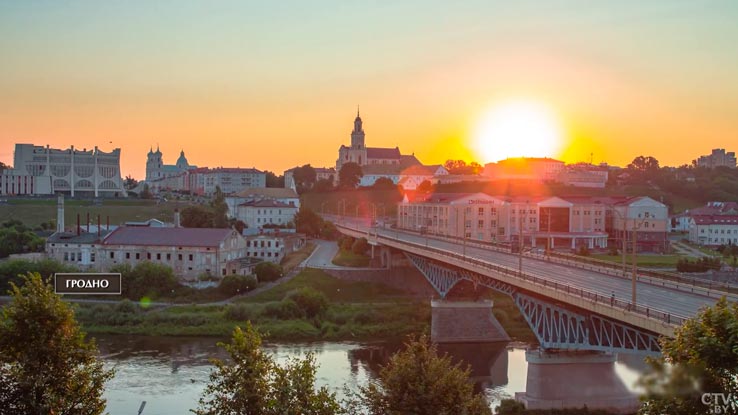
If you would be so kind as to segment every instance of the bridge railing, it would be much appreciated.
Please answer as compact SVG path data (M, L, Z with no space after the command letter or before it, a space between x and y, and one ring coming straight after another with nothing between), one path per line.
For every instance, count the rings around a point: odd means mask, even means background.
M715 298L725 296L738 302L738 286L732 284L686 277L676 273L657 271L639 268L637 274L637 281L652 285L671 288L681 291L700 294ZM632 274L630 270L623 272L621 264L594 258L589 258L553 251L546 254L542 253L529 252L523 253L526 257L575 267L598 272L616 277L630 279ZM510 246L502 243L476 241L466 239L465 244L469 247L473 247L490 250L502 253L510 254ZM427 236L434 239L445 240L451 242L462 242L463 238L432 234ZM418 233L412 230L402 229L403 232Z
M618 299L613 296L602 295L596 292L549 280L510 268L446 250L437 248L387 235L377 235L376 237L397 243L412 246L419 249L432 252L435 257L445 257L487 269L491 271L521 279L542 287L549 288L601 304L620 309L643 316L649 319L677 326L682 324L688 318L662 310L636 303L636 304ZM345 225L336 225L361 233L365 233L360 229L355 229Z

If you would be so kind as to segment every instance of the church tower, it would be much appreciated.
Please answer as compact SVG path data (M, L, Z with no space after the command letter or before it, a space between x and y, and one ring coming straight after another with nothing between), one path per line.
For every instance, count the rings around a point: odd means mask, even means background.
M351 134L351 148L354 149L360 150L365 148L365 135L362 124L362 120L360 116L358 108L357 109L357 115L354 122L354 129Z
M146 180L149 181L154 180L161 177L162 159L162 154L157 145L157 150L155 153L151 148L147 155L146 172Z

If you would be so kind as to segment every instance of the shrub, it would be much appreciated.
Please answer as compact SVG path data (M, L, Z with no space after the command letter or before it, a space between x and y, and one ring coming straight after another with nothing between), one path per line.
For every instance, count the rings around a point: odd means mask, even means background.
M137 310L137 306L130 301L131 300L125 299L116 304L115 308L115 312L120 313L135 313Z
M246 304L230 304L226 309L225 314L226 318L230 320L235 321L255 320L258 315L258 313L253 307Z
M283 300L281 301L268 303L264 309L263 314L268 317L285 320L294 319L299 319L304 317L304 314L301 308L292 300Z
M353 244L352 243L351 249L354 254L361 255L365 253L369 248L369 245L367 239L362 237L363 238L356 239Z
M305 287L287 293L285 300L295 302L304 313L304 314L310 318L322 315L328 309L328 299L324 294L314 289Z
M275 281L282 276L283 270L281 266L277 264L265 261L260 263L256 265L255 269L255 273L257 278L259 282L268 282Z
M253 276L230 275L223 277L217 289L223 294L230 296L236 295L240 293L244 293L254 289L257 285L257 279Z
M347 236L346 237L342 239L341 246L340 246L342 250L349 251L351 250L354 243L354 238Z

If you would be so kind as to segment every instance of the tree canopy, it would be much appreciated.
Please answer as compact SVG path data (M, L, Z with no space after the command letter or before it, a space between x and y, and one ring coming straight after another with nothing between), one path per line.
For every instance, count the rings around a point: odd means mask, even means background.
M265 171L265 180L267 188L284 188L284 175L277 175L273 172L269 171Z
M305 191L310 190L316 182L317 174L314 168L309 164L308 164L298 167L293 170L293 178L297 192L302 193Z
M113 371L104 370L94 342L86 340L74 317L74 312L69 304L63 302L50 285L37 273L29 273L23 280L23 287L11 286L12 302L3 308L0 317L0 414L73 414L92 415L104 413L105 401L102 397L105 383L113 377Z
M492 414L482 394L474 394L473 385L469 378L470 371L452 363L449 356L438 357L436 346L432 345L427 337L423 336L418 339L411 339L402 350L391 357L387 365L382 368L377 380L360 389L358 399L353 405L367 408L370 414L390 414L394 415L407 414L423 415L482 414Z
M354 189L358 185L363 174L361 166L356 163L350 162L342 165L341 169L339 172L339 186L343 188L350 189Z
M5 258L11 254L31 252L41 252L44 248L44 239L36 235L33 231L18 220L10 220L0 224L0 258Z
M662 358L650 360L654 371L643 377L640 383L647 389L640 415L654 415L666 413L675 415L684 414L709 413L710 407L703 402L703 393L722 393L727 397L730 393L734 397L738 396L738 329L738 303L727 301L724 297L713 306L701 310L697 316L688 320L676 330L674 338L666 338L662 340Z
M243 330L239 327L235 327L230 343L219 343L231 357L228 363L219 359L211 360L216 368L210 375L210 380L199 402L198 409L193 412L199 415L227 415L238 414L261 415L331 415L341 413L341 409L334 394L330 393L325 387L315 388L316 361L311 353L303 360L291 359L284 365L278 365L271 356L261 349L261 335L247 322Z
M471 162L468 164L463 160L449 160L444 163L444 167L448 170L450 174L461 175L474 175L479 174L483 171L483 166L476 162Z
M211 201L210 206L213 213L213 219L212 226L215 228L225 228L229 227L229 223L227 215L228 211L228 207L225 200L225 195L219 186L217 185Z

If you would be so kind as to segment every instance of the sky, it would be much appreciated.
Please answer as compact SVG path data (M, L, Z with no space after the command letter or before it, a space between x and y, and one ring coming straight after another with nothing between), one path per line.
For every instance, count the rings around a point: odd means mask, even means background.
M213 167L252 167L279 172L297 165L334 166L340 144L347 144L359 104L368 146L396 147L430 165L450 159L487 162L475 147L474 132L490 108L507 100L527 99L544 104L559 121L564 139L555 157L568 162L589 161L625 165L638 155L653 155L664 165L682 165L715 148L738 149L738 1L576 1L572 0L526 1L278 1L0 1L0 161L12 164L14 143L31 143L61 148L122 148L121 173L143 179L148 148L159 146L168 165L184 150L191 164Z

